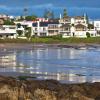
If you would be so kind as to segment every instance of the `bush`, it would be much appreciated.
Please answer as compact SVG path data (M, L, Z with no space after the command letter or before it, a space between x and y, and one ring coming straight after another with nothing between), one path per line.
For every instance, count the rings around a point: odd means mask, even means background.
M89 38L90 37L90 33L88 31L86 34L87 38Z
M13 21L9 20L5 20L4 23L4 25L15 25L15 23Z
M17 30L17 33L20 37L23 33L23 31L21 30Z
M62 34L58 35L51 37L54 39L58 39L58 40L62 39L62 35L60 35Z

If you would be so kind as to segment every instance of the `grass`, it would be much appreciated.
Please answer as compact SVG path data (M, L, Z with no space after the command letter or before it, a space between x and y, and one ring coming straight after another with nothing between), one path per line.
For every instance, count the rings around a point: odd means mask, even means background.
M96 37L84 38L74 38L76 37L72 38L68 38L54 37L42 37L44 38L40 37L42 38L36 37L38 38L32 38L30 41L26 39L0 39L0 43L48 43L46 44L55 43L98 43L99 45L100 41L100 37Z
M30 43L30 41L26 39L0 39L0 43Z
M89 38L33 38L32 41L34 43L100 43L100 37L93 37Z

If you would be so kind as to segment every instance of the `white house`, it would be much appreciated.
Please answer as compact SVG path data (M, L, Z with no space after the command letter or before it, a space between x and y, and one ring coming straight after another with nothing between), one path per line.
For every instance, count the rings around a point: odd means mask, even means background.
M98 21L93 21L95 29L97 32L97 36L100 36L100 20L96 20Z
M17 21L13 22L16 24L17 29L15 30L21 30L23 32L22 37L25 36L25 27L30 27L31 29L31 36L33 34L32 27L33 21L27 21L23 20L25 21ZM21 25L18 25L19 24Z
M8 38L12 38L10 39L15 38L16 38L16 26L14 25L4 25L0 27L0 37L1 39Z
M61 18L59 21L61 25L60 33L61 33L63 38L71 37L75 37L86 38L87 37L87 33L89 33L91 37L95 37L97 32L96 32L95 28L93 29L88 29L88 25L87 20L85 15L83 16L78 16L72 17L66 16L65 18Z
M52 36L60 34L59 33L59 22L48 22L50 21L46 22L42 22L39 21L35 22L34 21L32 29L33 31L33 36Z

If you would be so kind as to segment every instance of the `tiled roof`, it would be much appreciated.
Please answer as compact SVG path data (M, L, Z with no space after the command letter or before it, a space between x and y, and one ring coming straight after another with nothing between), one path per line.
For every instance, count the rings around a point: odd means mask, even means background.
M82 16L76 16L73 18L78 19L84 19L84 17Z
M72 18L70 16L66 16L62 18L68 19Z
M77 24L77 25L74 26L76 27L80 27L78 28L82 27L83 28L87 26L81 24Z
M63 24L61 27L61 28L66 27L70 27L70 24Z

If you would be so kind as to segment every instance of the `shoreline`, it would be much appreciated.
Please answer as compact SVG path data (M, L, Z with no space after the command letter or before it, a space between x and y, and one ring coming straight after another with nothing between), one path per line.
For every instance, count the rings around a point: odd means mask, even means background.
M25 44L21 43L0 43L0 48L3 49L3 48L10 49L27 49L40 48L54 47L57 48L55 47L68 48L81 48L88 47L99 48L100 46L100 44L92 43L78 43L80 44L74 43L65 43L67 44L63 43L54 43L56 44L52 43L49 44L45 43L23 43Z

